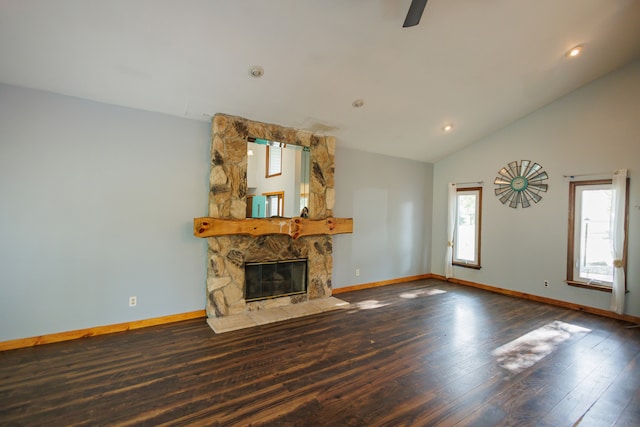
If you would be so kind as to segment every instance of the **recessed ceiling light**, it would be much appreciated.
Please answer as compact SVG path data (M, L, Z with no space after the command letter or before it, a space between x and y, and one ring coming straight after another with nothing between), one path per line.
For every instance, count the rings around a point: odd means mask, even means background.
M261 66L257 65L253 65L255 66L250 67L249 71L249 75L255 78L259 78L263 76L264 74L264 70Z
M363 99L357 99L352 102L352 106L355 108L359 108L363 106L364 104L364 103Z
M448 132L452 130L454 126L453 125L453 124L448 123L450 124L445 124L442 128L442 129L444 132Z
M567 51L566 56L569 57L575 57L579 56L582 52L583 48L582 46L576 46Z

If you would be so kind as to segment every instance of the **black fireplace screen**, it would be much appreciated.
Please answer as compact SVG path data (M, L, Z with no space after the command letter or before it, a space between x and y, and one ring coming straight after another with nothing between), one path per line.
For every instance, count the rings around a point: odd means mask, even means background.
M251 301L290 295L306 293L307 289L307 259L298 259L294 260L256 263L245 263L245 301Z

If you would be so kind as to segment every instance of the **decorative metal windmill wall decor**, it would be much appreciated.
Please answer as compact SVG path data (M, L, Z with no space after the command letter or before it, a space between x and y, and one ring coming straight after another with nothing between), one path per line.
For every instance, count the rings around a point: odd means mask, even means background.
M537 203L543 198L539 193L548 191L548 185L543 182L549 179L547 174L538 163L533 162L529 160L521 160L520 162L516 161L511 162L498 172L499 176L495 178L494 183L496 185L495 192L501 203L508 204L512 208L517 208L519 204L523 208L527 208L531 206L531 202Z

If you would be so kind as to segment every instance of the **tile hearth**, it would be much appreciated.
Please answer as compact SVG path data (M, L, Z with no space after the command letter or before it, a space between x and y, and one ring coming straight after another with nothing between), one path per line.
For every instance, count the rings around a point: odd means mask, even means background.
M350 307L350 303L346 302L334 297L315 299L303 303L288 305L266 309L246 312L234 315L222 317L211 317L207 319L207 323L213 329L215 333L222 333L291 319L339 309L345 309Z

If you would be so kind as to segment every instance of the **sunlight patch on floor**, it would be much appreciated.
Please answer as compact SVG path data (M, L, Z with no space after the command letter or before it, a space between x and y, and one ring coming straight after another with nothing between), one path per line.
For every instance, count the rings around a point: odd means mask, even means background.
M365 310L369 309L373 309L383 307L390 304L384 304L377 300L367 300L355 303L358 309Z
M498 364L503 368L513 373L517 373L522 371L527 368L532 366L555 350L561 343L575 336L586 334L592 330L560 321L554 321L522 336L494 350L491 354L497 358Z
M392 304L392 302L388 302L384 303L378 300L374 299L351 303L349 313L354 313L360 310L367 310L379 308ZM415 290L401 293L397 296L402 299L414 299L419 297L435 295L446 293L447 292L439 289L423 289L419 290Z
M417 290L409 292L406 292L399 294L399 297L405 299L410 299L417 298L421 296L428 296L446 293L447 292L439 289L427 289L425 290Z

